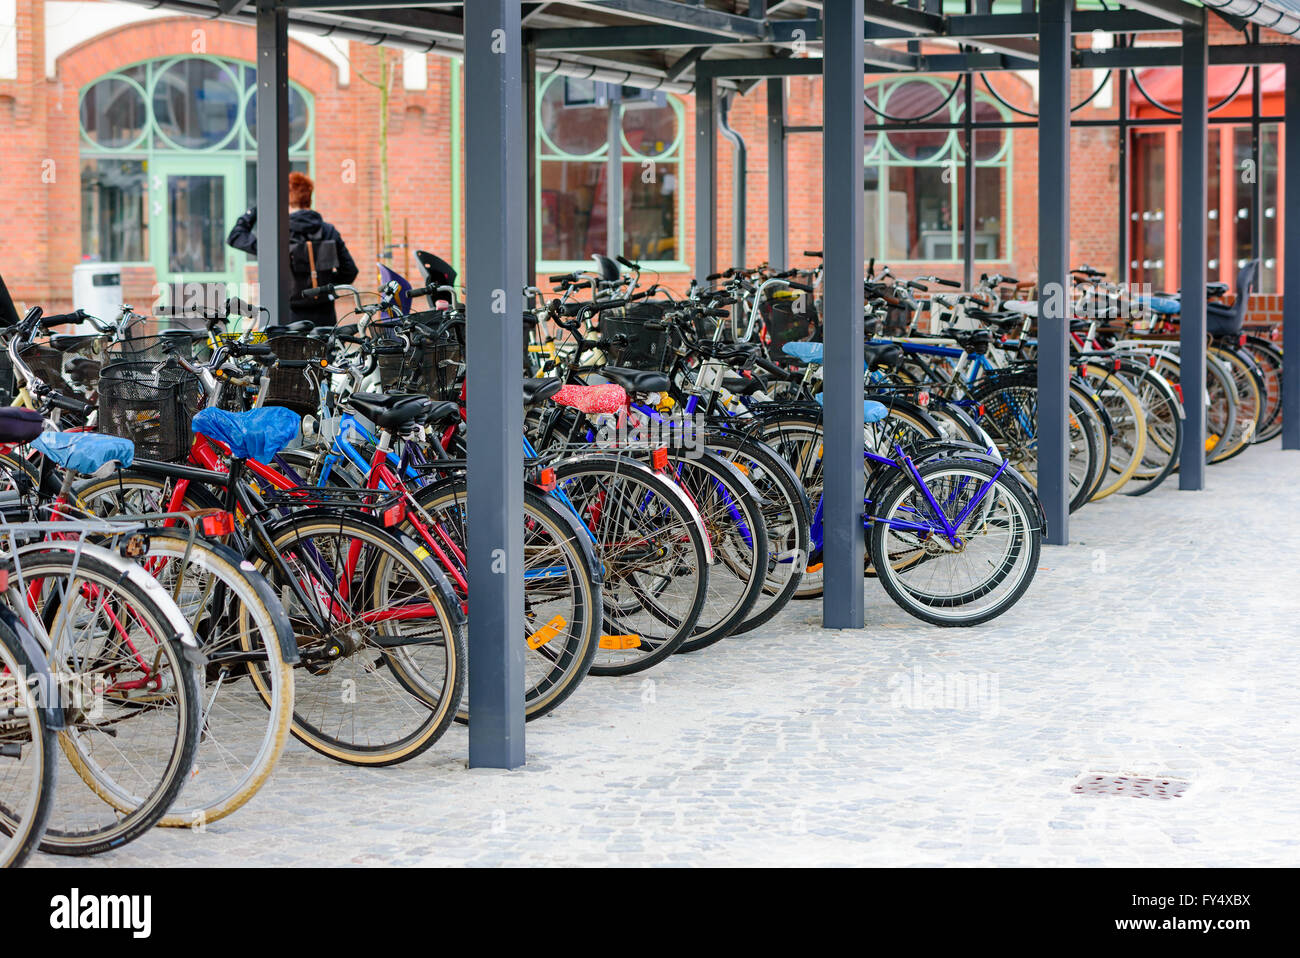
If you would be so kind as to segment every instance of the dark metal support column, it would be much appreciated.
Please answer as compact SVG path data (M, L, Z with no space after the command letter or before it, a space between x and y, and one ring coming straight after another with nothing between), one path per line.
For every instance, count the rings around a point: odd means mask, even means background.
M524 135L526 188L525 203L527 228L525 236L525 281L532 285L537 271L537 199L539 195L537 187L537 175L536 92L537 88L536 53L534 44L525 44L523 56L523 104L525 131Z
M609 91L607 141L609 145L606 164L607 192L607 255L613 258L623 254L623 180L621 138L622 123L621 88L614 84L606 84Z
M696 81L695 96L695 275L700 281L716 271L717 205L716 155L717 151L716 85L712 78L703 78Z
M1282 270L1284 360L1282 385L1283 449L1300 449L1300 51L1296 51L1287 60L1284 133L1285 141L1284 195L1279 198L1285 231Z
M472 212L466 222L468 406L475 421L468 438L469 513L474 517L467 525L469 586L473 599L469 636L469 692L473 707L469 729L469 766L511 768L524 764L524 678L519 626L523 619L523 541L522 393L519 336L525 253L525 158L522 83L521 7L517 0L476 0L465 7L465 78L466 208Z
M768 262L778 270L785 270L789 264L787 160L785 123L785 79L780 77L767 79L768 206Z
M255 108L258 136L257 159L257 224L259 301L270 310L270 323L280 323L289 321L289 243L288 178L289 173L287 27L289 11L270 0L258 0L256 30L257 61L256 66L257 99Z
M975 100L973 75L968 73L964 78L966 106L963 116L965 160L962 172L964 196L963 205L963 288L970 291L974 288L975 255L974 248L975 214L975 171L976 165L973 117Z
M1116 85L1118 121L1117 128L1118 150L1118 202L1119 208L1118 259L1116 271L1117 281L1126 285L1130 280L1130 211L1131 207L1129 161L1130 152L1128 115L1129 111L1128 81L1129 73L1124 69L1112 70L1111 82ZM1126 43L1125 37L1121 36L1117 38L1117 46L1123 48Z
M1258 64L1251 68L1252 91L1251 102L1251 155L1253 166L1253 182L1251 186L1251 210L1252 240L1251 257L1261 260L1261 277L1262 279L1263 241L1263 177L1261 147L1261 124L1260 117L1262 113L1261 69ZM1251 41L1258 44L1260 28L1257 24L1251 26ZM1230 273L1235 272L1235 263L1230 265Z
M1183 27L1181 216L1179 226L1181 308L1180 319L1180 380L1186 414L1185 429L1179 468L1179 488L1185 490L1200 490L1205 487L1206 392L1206 231L1208 116L1207 107L1208 46L1206 29L1202 24ZM1232 171L1220 170L1220 176L1232 175Z
M1071 313L1069 278L1069 226L1071 9L1071 0L1042 0L1040 7L1039 109L1038 298L1038 353L1037 376L1038 493L1045 508L1048 526L1047 543L1068 545L1068 517L1071 494L1068 470L1068 317Z
M864 76L863 0L831 0L823 5L824 233L825 280L824 285L824 574L823 624L827 628L860 628L864 625L863 444L863 361L864 123Z

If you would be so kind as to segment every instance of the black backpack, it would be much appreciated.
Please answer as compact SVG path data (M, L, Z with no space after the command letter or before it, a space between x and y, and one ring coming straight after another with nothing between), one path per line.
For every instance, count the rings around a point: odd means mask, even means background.
M304 233L290 230L290 272L297 277L307 276L307 287L316 287L329 280L320 278L340 267L336 241L332 238L327 238L323 223L310 233Z

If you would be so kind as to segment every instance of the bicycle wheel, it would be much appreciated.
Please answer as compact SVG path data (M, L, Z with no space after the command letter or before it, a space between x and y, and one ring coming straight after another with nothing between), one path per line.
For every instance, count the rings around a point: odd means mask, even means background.
M186 618L192 622L206 658L202 691L202 733L193 769L179 798L158 824L175 827L200 827L226 817L247 802L267 780L286 744L293 715L294 670L285 657L285 650L294 651L293 633L286 614L266 580L242 562L239 554L224 546L198 539L192 542L182 529L149 529L149 549L143 565L176 600ZM249 669L258 669L260 689L250 678Z
M1094 461L1091 466L1092 482L1078 506L1072 506L1072 511L1097 497L1103 481L1108 473L1112 452L1114 428L1100 398L1090 387L1077 377L1072 377L1069 387L1070 392L1071 416L1078 419L1083 426L1091 430L1094 438ZM1072 442L1071 455L1074 455Z
M1207 355L1206 368L1206 393L1208 400L1205 416L1205 450L1207 462L1213 462L1215 453L1226 443L1235 432L1237 427L1239 401L1236 387L1231 371L1222 360L1212 354Z
M40 849L56 854L85 855L120 847L154 826L174 803L192 767L201 729L198 673L185 646L184 619L166 594L143 571L104 549L88 545L64 550L62 543L45 543L19 550L27 601L34 601L52 669L60 674L69 702L65 703L65 728L58 736L63 757L72 774L64 772ZM13 585L17 571L11 566L10 607L22 607L24 597ZM75 787L78 777L87 787Z
M956 457L929 461L917 467L920 475L945 517L955 526L960 538L954 546L942 533L942 521L929 500L907 476L901 476L881 498L881 506L869 530L868 546L881 583L893 599L912 616L939 626L970 626L996 618L1016 603L1027 589L1036 572L1042 534L1036 523L1037 509L1017 482L997 476L998 466ZM977 498L989 482L984 499Z
M745 633L769 621L789 603L799 586L809 551L811 510L792 468L764 443L733 433L709 434L706 444L711 451L725 458L744 472L759 494L762 514L768 541L768 562L762 592L748 616L733 631L732 635Z
M1281 403L1283 359L1282 351L1267 339L1256 336L1247 336L1245 347L1256 363L1264 383L1263 397L1265 405L1265 413L1252 442L1256 444L1266 442L1280 434L1282 429Z
M699 512L673 483L638 462L610 455L592 455L556 463L557 490L573 507L577 516L593 533L605 571L602 593L603 631L591 672L598 675L627 675L649 668L675 652L693 631L702 614L710 577L710 552Z
M1136 474L1145 453L1148 432L1142 405L1135 386L1114 370L1090 362L1081 365L1078 370L1094 391L1108 415L1114 430L1108 467L1090 501L1104 498L1120 490Z
M1142 495L1158 487L1176 468L1181 449L1183 436L1183 411L1178 395L1164 377L1153 369L1134 363L1124 365L1126 370L1137 379L1137 395L1142 407L1147 430L1147 441L1143 456L1134 474L1122 491L1129 496Z
M678 652L698 651L724 638L745 620L762 591L768 568L768 540L757 491L742 471L720 457L705 451L693 452L669 448L669 466L700 512L717 560L710 572L705 606L692 633L679 647Z
M554 501L526 488L524 499L524 621L519 634L525 645L525 718L530 720L550 712L572 695L590 670L601 636L601 595L597 569L593 568L594 553L576 538L584 532L574 529ZM466 483L459 478L432 485L415 494L417 503L427 514L434 540L464 575L463 559L466 543ZM461 722L469 720L469 699L466 694L456 717ZM416 530L408 524L407 533L417 538Z
M416 556L417 544L359 515L303 512L274 523L267 531L280 561L258 556L253 562L279 596L298 640L301 668L295 679L292 734L311 749L353 765L380 766L406 761L428 749L443 734L455 715L465 686L466 660L463 616L453 592L436 568ZM289 582L296 581L327 625L322 628ZM249 674L264 698L273 694L257 668Z
M1223 462L1240 454L1252 441L1265 415L1266 407L1264 400L1264 381L1253 359L1243 351L1230 348L1219 347L1212 349L1213 354L1220 358L1230 372L1238 401L1237 418L1232 431L1209 459L1213 463Z
M57 766L56 733L44 710L54 702L46 699L54 690L48 667L43 661L35 661L17 632L24 627L8 608L0 607L0 833L0 867L19 867L37 846L48 822L54 798Z

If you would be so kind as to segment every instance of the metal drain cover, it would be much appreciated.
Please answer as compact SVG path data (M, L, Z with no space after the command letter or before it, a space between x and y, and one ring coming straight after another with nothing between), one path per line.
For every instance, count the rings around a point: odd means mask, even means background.
M1125 775L1109 773L1085 773L1073 785L1071 791L1078 794L1093 794L1120 795L1138 798L1171 799L1182 797L1190 785L1189 781L1167 778Z

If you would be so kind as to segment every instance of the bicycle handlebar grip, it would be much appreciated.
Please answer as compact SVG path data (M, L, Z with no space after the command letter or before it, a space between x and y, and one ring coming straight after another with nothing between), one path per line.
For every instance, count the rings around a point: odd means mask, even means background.
M790 288L798 290L809 293L814 293L814 288L810 285L790 280L792 281L787 281Z
M602 312L609 309L623 307L629 302L625 299L613 299L611 300L583 304L583 308L593 314Z
M261 344L251 344L234 342L227 344L231 354L235 356L261 357L274 355L271 345Z
M632 270L636 271L640 271L640 264L631 261L621 254L620 256L615 257L616 261L622 265Z
M246 318L255 318L257 313L257 308L236 297L231 297L226 300L225 307L227 315L231 313L237 313Z
M821 258L824 254L822 250L805 250L802 255L808 257Z
M1014 277L1004 276L1002 278L1002 282L1008 284L1018 285L1020 281Z
M706 276L706 281L713 282L723 278L724 274L722 273L713 273Z
M51 392L45 397L51 406L64 410L87 415L96 408L91 404L78 399L55 392Z
M50 315L43 315L39 318L42 325L47 326L53 326L69 324L74 324L82 322L87 318L86 312L80 308L70 313Z
M557 275L553 275L548 278L548 281L552 283L561 283L569 280L573 278L573 274L559 274Z
M941 279L934 280L939 284L947 287L960 289L963 284L955 280Z
M430 295L437 291L437 287L433 285L428 285L421 287L413 288L407 291L411 298Z
M908 289L913 289L924 292L928 292L928 287L916 280L910 280L905 284Z
M303 291L301 295L303 299L313 299L325 296L333 295L335 288L335 284L327 284L322 286L310 288Z

